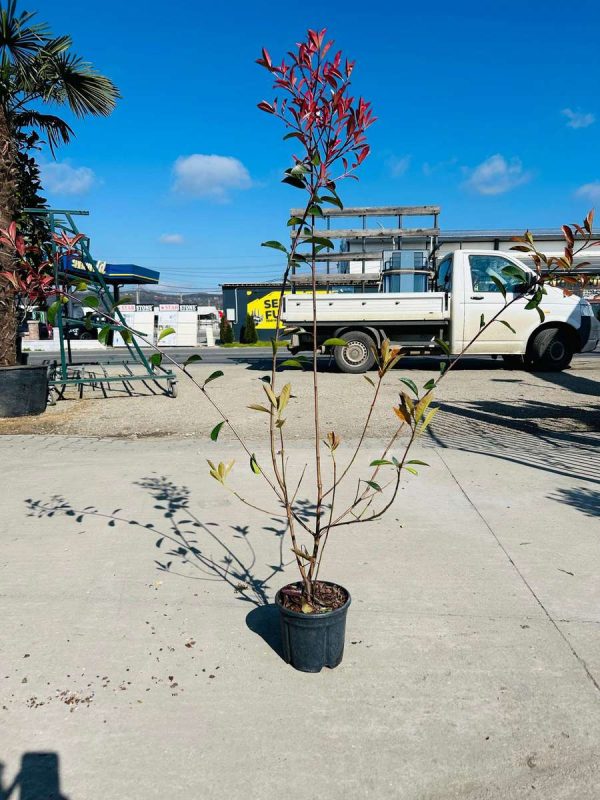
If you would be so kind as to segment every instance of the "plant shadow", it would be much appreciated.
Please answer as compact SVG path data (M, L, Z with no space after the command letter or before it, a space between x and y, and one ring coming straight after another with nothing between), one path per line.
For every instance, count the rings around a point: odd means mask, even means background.
M220 523L202 521L193 509L189 487L175 483L163 475L151 475L133 483L148 494L153 502L153 511L161 511L165 523L157 524L127 517L119 507L108 513L93 506L77 508L61 495L54 495L47 499L25 499L29 515L37 518L68 517L77 525L83 525L88 518L100 519L109 527L126 526L135 528L147 534L160 556L154 559L156 570L165 575L175 575L186 579L225 583L238 599L255 607L246 618L247 627L262 638L281 657L281 647L276 607L272 602L271 581L295 560L284 561L284 540L288 525L281 517L273 516L260 530L272 534L276 550L271 563L259 564L249 525L233 525L225 527ZM303 509L304 516L310 514L310 506Z

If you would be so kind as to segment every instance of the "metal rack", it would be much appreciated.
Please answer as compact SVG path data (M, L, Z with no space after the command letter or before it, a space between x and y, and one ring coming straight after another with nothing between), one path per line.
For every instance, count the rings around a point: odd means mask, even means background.
M335 253L319 253L314 261L326 265L326 272L317 273L317 283L323 285L351 283L381 287L384 264L384 252L390 250L389 245L384 248L384 242L391 242L393 250L402 250L403 244L416 239L425 239L426 249L430 254L430 268L422 271L430 276L435 269L435 254L438 246L440 206L424 205L422 206L383 206L335 208L323 209L324 226L314 230L315 234L324 236L332 240L341 240L346 244L350 241L361 242L361 250L353 251L345 250ZM362 273L331 273L330 269L331 263L351 262L352 261L362 262ZM431 217L431 225L424 227L404 227L405 217ZM356 218L360 227L332 228L331 221L337 218ZM369 227L369 221L376 217L381 218L390 217L396 222L396 227ZM298 287L309 282L309 276L297 273L294 266L290 280L292 287ZM376 273L366 271L366 262L381 261L381 269ZM382 243L382 249L368 249L367 243L377 244ZM302 215L302 209L291 209L291 215L298 217ZM303 232L299 237L300 241L310 238L312 234ZM290 233L292 237L298 232L295 226Z
M70 319L65 312L65 306L60 304L57 311L55 324L59 332L60 363L56 361L50 366L49 381L49 403L53 404L59 399L64 399L65 391L70 387L77 387L81 398L85 386L101 389L106 396L106 386L120 383L131 394L132 383L141 381L148 385L154 384L165 394L175 397L177 393L177 379L173 372L160 366L154 366L147 358L134 335L126 344L130 359L121 361L124 371L112 374L106 368L110 364L101 362L72 364L70 341L66 336L65 323L82 324L81 320ZM51 249L55 283L57 287L73 281L73 277L80 277L88 284L87 291L97 297L99 308L122 325L127 324L117 304L119 299L118 285L114 287L114 294L98 266L98 262L91 256L89 237L84 237L78 245L80 251L75 270L68 262L56 260L57 246L53 239ZM89 212L78 210L46 209L24 209L28 213L46 217L51 234L65 233L70 237L77 236L80 232L74 220L74 216L87 216ZM120 329L120 324L108 324L112 332ZM107 323L91 323L96 328L106 327Z

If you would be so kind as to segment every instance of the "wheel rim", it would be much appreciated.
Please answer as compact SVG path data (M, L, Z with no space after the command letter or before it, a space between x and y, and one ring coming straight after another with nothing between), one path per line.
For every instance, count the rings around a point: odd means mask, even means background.
M559 340L556 340L551 343L548 354L553 361L561 361L565 354L565 348L564 343Z
M363 363L368 357L368 348L363 342L357 341L348 342L343 351L343 357L347 364L353 366L357 366Z

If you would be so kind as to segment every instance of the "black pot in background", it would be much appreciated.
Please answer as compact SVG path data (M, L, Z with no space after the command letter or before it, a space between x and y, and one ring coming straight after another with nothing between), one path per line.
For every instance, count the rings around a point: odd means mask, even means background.
M0 367L0 417L14 417L39 414L45 411L47 403L48 389L48 371L46 366L40 365L27 366L23 365L9 367Z
M315 673L320 672L323 667L336 668L342 661L344 649L346 616L351 600L350 594L344 589L347 595L347 600L343 606L338 609L324 613L306 614L286 609L282 604L280 589L274 600L280 612L281 635L284 660L300 671ZM289 585L295 588L301 588L301 582Z

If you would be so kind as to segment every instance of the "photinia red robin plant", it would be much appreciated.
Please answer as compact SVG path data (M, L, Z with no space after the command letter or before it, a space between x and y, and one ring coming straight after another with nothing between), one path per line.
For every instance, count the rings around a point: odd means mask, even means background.
M320 253L334 245L315 225L327 204L344 209L338 192L340 181L356 177L355 173L370 153L365 133L375 120L369 102L352 95L350 80L354 66L325 36L326 32L309 30L305 39L277 63L264 48L257 63L270 74L275 98L260 102L257 108L279 120L285 128L284 139L292 143L291 165L284 171L283 182L304 194L302 210L288 219L291 245L272 240L262 243L287 255L280 294L286 290L292 268L309 266L312 286L313 359L291 358L278 364L277 353L280 342L282 303L279 303L270 374L262 382L263 397L248 408L269 418L268 457L263 463L210 393L211 383L224 375L219 369L200 382L188 370L188 365L202 358L195 354L182 366L160 349L151 359L158 367L163 358L183 371L204 396L218 417L209 437L216 443L223 427L227 428L246 455L249 472L264 479L278 503L278 513L286 522L300 581L279 591L281 607L305 620L308 615L314 620L348 606L349 594L341 587L318 579L329 534L345 526L356 525L381 518L395 502L404 473L416 473L425 462L409 458L412 444L428 429L438 409L432 405L436 388L466 351L492 325L502 321L501 314L518 299L528 298L527 308L540 310L545 284L561 269L566 276L572 272L575 240L572 227L563 228L566 243L564 255L556 260L540 254L528 232L516 247L533 256L537 272L521 293L508 300L503 284L504 307L487 321L482 318L480 329L456 359L442 363L441 375L426 382L420 389L410 378L403 378L398 401L390 410L388 429L380 431L381 455L363 468L350 500L340 507L341 489L361 451L383 384L403 353L385 340L376 354L377 370L373 377L365 376L373 391L359 438L342 459L343 443L339 431L321 431L319 390L316 299L316 264ZM314 460L314 488L309 498L298 502L298 492L308 482L307 467L294 471L290 466L286 446L286 417L293 396L291 382L282 382L278 366L302 369L311 365ZM261 508L230 486L234 461L209 461L209 475L250 507L272 516L272 512ZM592 212L581 227L574 227L584 249L592 244ZM103 314L111 323L149 343L143 336ZM344 340L330 339L325 346L344 346ZM569 282L579 281L581 276L569 275Z
M5 279L14 289L13 301L20 315L24 319L27 311L33 306L45 302L49 295L54 294L54 278L51 261L42 257L40 249L36 246L28 245L22 235L18 233L16 223L12 221L7 230L0 230L0 245L12 254L12 261L11 268L0 271L0 277Z

